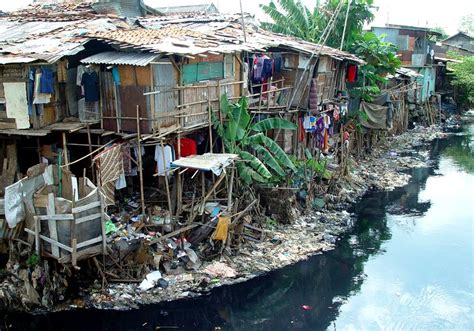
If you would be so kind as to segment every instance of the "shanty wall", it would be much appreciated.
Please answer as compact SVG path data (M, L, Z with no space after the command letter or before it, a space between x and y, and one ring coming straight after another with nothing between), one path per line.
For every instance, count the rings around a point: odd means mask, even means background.
M27 88L28 80L28 73L30 68L38 68L41 66L17 65L5 65L0 67L0 129L23 129L28 128L28 122L31 123L33 128L40 128L63 119L63 115L65 112L65 107L64 90L55 78L54 89L50 103L44 104L42 114L36 114L36 111L28 115L28 103L27 98L28 92ZM16 100L12 101L9 110L5 94L5 87L4 83L15 83L22 84L15 88L18 94ZM55 72L57 67L54 65L47 66ZM15 118L17 119L15 124Z

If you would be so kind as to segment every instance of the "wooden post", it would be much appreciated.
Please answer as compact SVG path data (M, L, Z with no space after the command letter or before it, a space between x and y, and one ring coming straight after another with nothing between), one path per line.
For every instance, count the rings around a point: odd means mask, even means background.
M207 88L208 107L208 113L209 131L209 137L210 149L210 153L213 153L213 145L212 126L212 117L211 112L212 114L211 103L211 97L210 93L211 93L210 85L208 83Z
M37 144L37 150L39 163L43 162L42 161L41 147L40 142L40 138L38 137L36 138Z
M57 226L56 220L52 219L49 219L48 222L49 234L50 238L54 240L54 241L58 241ZM47 213L49 215L56 215L55 210L55 208L54 193L49 193L48 196ZM59 258L59 250L58 246L51 244L51 247L52 255L58 258Z
M140 186L141 204L142 214L144 217L145 213L145 208L144 193L143 172L142 154L141 151L141 134L139 110L139 105L137 105L136 108L136 112L137 132L137 136L138 158L138 164L139 172Z
M64 156L64 162L66 166L66 169L69 170L69 158L68 154L67 143L66 132L64 131L63 130L62 135L63 148Z
M182 206L182 181L181 172L178 171L176 183L177 187L177 201L176 216L178 216L181 214ZM181 154L181 135L182 134L178 133L177 140L177 153L176 158L179 159Z
M35 250L38 256L40 255L40 234L41 228L40 230L41 224L40 220L38 216L34 216L35 230Z
M104 211L104 203L102 195L99 193L100 200L101 204L100 207L101 219L101 223L102 243L102 253L103 255L107 255L107 251L106 234L105 224Z
M271 88L272 80L270 77L267 83L267 110L268 112L270 108L270 104L271 92L270 94Z
M70 244L72 249L71 256L72 265L75 266L77 263L77 255L76 248L77 244L76 227L76 218L74 214L73 215L73 219L71 220L70 237ZM76 205L76 191L77 190L73 189L72 196L72 209L73 211Z
M221 88L220 81L218 81L217 84L217 98L218 100L217 105L219 119L222 126L223 126L223 119L221 110L220 105L221 92ZM224 139L221 139L222 143L222 153L225 153L225 148Z
M228 202L227 204L229 213L231 212L232 202L233 185L234 179L235 170L234 168L234 164L233 162L231 173L229 186L228 191Z
M91 135L90 126L88 123L86 127L87 131L88 144L89 149L91 166L92 175L92 179L94 183L96 182L95 175L95 171L93 158L92 153L93 152L92 149Z
M172 213L172 206L170 192L168 178L168 173L169 171L166 165L166 159L164 153L164 147L163 140L160 140L161 150L162 148L162 153L163 165L165 169L165 184L167 196L168 206L170 214L171 215Z

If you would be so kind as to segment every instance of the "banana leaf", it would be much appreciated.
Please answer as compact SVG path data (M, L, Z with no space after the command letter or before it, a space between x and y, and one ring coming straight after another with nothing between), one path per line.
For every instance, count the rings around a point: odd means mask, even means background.
M283 165L296 172L296 168L295 166L288 156L278 144L270 138L269 138L262 133L258 133L247 138L251 145L256 144L265 145L272 154L275 155L279 162Z
M266 165L274 170L277 174L281 176L285 176L285 172L284 171L278 162L268 150L264 147L260 145L255 145L251 146L253 149L261 154L262 159Z
M245 164L239 162L239 163L236 164L237 169L239 173L240 178L242 179L244 183L249 184L247 185L252 184L253 181L257 181L262 183L266 183L266 179L261 176L254 170L250 167L245 165Z
M283 129L296 130L297 126L293 123L285 119L277 118L269 118L262 120L251 126L251 130L258 132L263 132L268 130L279 129Z
M243 160L250 162L247 162L250 166L253 169L262 177L266 179L268 179L272 176L270 172L262 161L261 161L256 157L250 153L245 151L241 151L240 150L239 155Z

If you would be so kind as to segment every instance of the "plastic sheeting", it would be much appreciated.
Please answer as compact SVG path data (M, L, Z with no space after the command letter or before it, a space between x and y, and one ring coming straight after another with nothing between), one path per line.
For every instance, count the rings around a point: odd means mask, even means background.
M388 108L387 107L365 102L361 102L360 108L367 116L367 118L361 118L360 121L363 126L367 128L374 129L387 129L387 112Z

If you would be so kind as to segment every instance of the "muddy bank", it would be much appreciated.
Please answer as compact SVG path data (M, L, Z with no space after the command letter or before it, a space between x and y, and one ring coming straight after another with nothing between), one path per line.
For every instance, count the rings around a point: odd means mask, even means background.
M176 275L163 276L167 286L157 286L145 291L140 290L139 284L131 283L110 284L103 292L98 284L84 293L84 300L78 300L68 308L91 307L102 309L124 309L137 308L141 305L201 295L208 292L214 287L242 282L270 271L305 259L312 255L334 249L339 237L351 229L354 219L347 209L369 190L390 190L407 184L410 178L403 170L418 167L425 167L429 165L429 144L433 139L446 137L439 126L420 127L398 136L389 137L373 148L371 153L356 161L352 159L350 163L350 175L335 182L326 196L326 208L301 216L293 224L269 224L265 230L266 236L263 242L246 241L236 256L224 256L210 263L204 262L200 269L195 272L187 272Z

